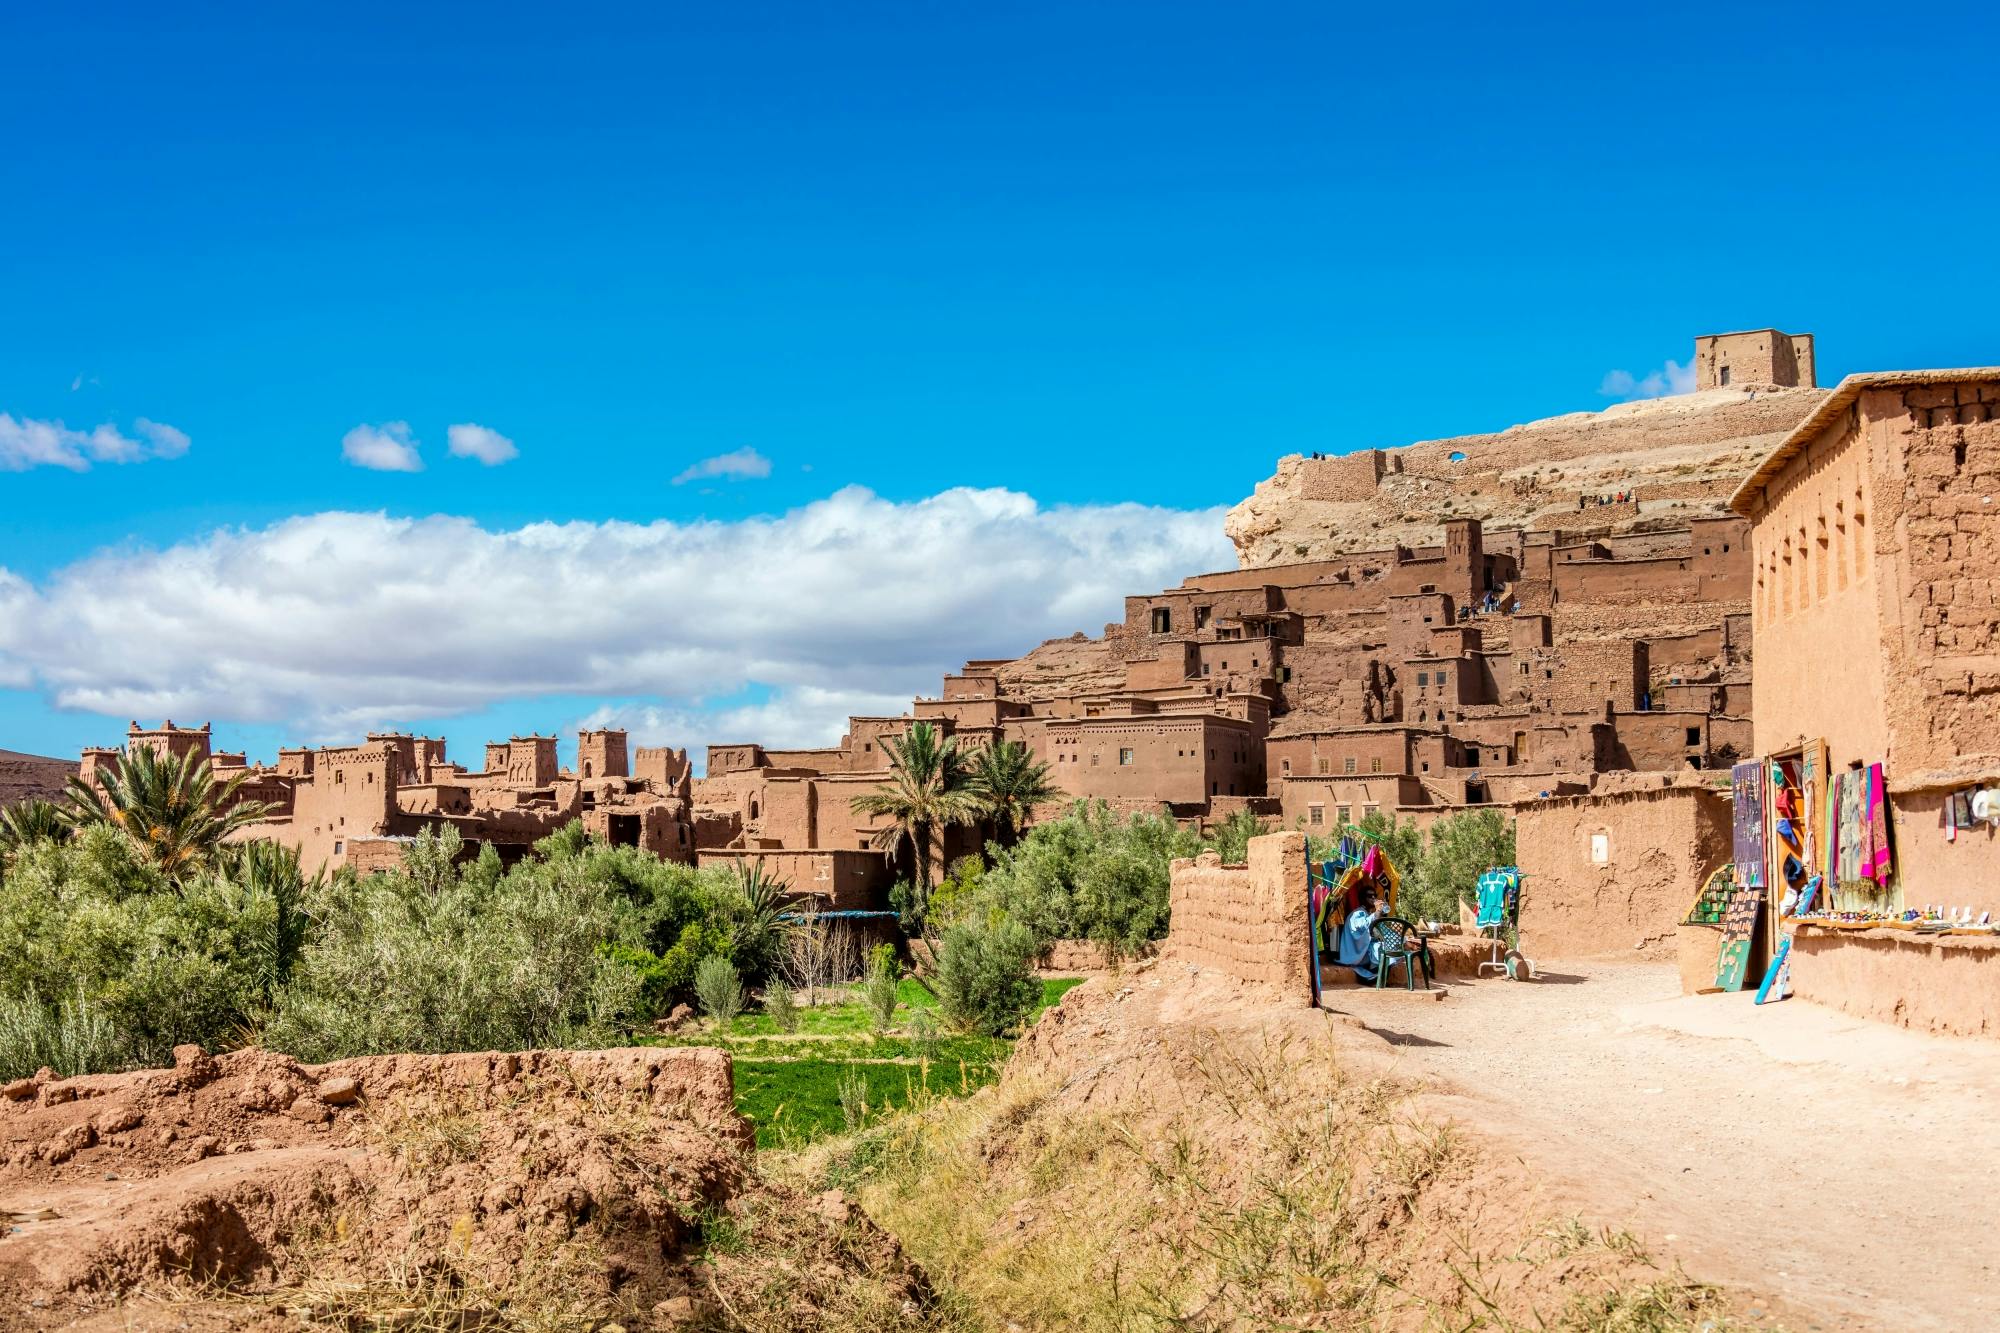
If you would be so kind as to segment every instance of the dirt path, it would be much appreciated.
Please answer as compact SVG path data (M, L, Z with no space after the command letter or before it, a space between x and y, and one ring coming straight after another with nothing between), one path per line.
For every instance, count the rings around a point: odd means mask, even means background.
M1790 1328L1969 1330L2000 1326L2000 1044L1924 1036L1852 1018L1800 1001L1756 1007L1750 995L1682 997L1672 966L1602 962L1552 965L1539 984L1458 983L1443 1002L1343 989L1328 992L1327 1008L1355 1016L1399 1047L1410 1072L1431 1077L1457 1112L1510 1138L1585 1215L1628 1219L1647 1229L1656 1253L1680 1259L1692 1273L1776 1299L1775 1317Z

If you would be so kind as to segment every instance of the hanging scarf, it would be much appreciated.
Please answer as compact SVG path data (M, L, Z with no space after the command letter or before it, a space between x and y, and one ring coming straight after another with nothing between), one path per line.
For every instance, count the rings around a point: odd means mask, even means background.
M1891 854L1888 838L1887 806L1885 797L1882 767L1879 763L1869 766L1862 783L1864 847L1861 858L1860 873L1864 879L1872 881L1878 890L1887 890L1892 871Z

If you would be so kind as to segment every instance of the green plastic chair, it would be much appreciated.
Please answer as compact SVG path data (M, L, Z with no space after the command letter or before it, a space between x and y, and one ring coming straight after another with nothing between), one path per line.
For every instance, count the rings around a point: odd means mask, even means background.
M1370 932L1377 956L1375 988L1382 988L1389 969L1399 962L1404 966L1407 990L1414 991L1417 987L1418 968L1422 972L1424 988L1429 990L1434 974L1434 965L1426 943L1412 923L1401 918L1385 917L1373 922Z

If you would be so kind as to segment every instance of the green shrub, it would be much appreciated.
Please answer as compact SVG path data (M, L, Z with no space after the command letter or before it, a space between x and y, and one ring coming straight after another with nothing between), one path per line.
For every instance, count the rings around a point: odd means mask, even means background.
M0 997L0 1082L28 1077L44 1066L65 1077L116 1068L124 1062L124 1049L108 1017L91 1003L79 987L50 1005L33 995Z
M955 898L951 921L958 924L988 924L1009 919L1024 927L1039 944L1066 938L1092 939L1114 954L1129 954L1166 934L1170 893L1170 862L1177 857L1194 856L1202 847L1198 839L1167 816L1140 813L1120 818L1104 802L1078 803L1063 817L1034 826L1021 842L1010 848L989 847L994 863L976 878L976 888Z
M593 875L587 853L524 861L492 883L475 865L469 873L452 873L457 831L447 828L442 835L424 834L409 851L408 872L342 879L317 894L308 906L318 926L295 966L265 1035L266 1045L314 1062L361 1054L491 1050L610 1044L645 1013L643 973L603 946L631 934L624 905L605 877Z
M1437 821L1432 827L1418 873L1405 879L1402 915L1413 920L1458 921L1459 903L1476 901L1478 876L1491 867L1511 865L1516 860L1514 820L1494 810L1462 812Z
M744 998L742 981L733 963L718 954L702 959L696 970L695 989L701 1009L722 1028L728 1029L742 1010Z
M887 1031L893 1022L898 1000L899 969L891 957L885 960L878 951L872 953L863 982L863 997L871 1030L878 1035Z
M764 1009L779 1032L789 1034L796 1032L800 1026L801 1016L791 987L781 980L773 980L767 984L764 994Z
M88 1054L91 1069L102 1070L168 1062L173 1045L191 1041L211 1048L231 1041L263 1013L265 964L274 911L272 902L228 881L194 877L176 886L113 825L83 827L69 842L40 841L16 851L10 872L0 887L0 999L10 1003L16 1049L33 1049L67 1031L66 1050ZM85 1030L110 1036L76 1037Z
M947 930L939 951L934 987L946 1019L960 1029L997 1035L1021 1022L1034 1011L1042 990L1032 970L1039 946L1033 935L1017 921L1003 921L993 925L962 924Z
M1207 841L1207 846L1218 853L1225 863L1240 864L1247 861L1249 840L1270 831L1268 823L1246 809L1239 809L1215 827Z

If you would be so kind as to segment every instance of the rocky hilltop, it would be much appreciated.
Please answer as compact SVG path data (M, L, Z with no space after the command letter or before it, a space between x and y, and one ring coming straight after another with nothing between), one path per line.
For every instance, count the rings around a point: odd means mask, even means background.
M1325 457L1287 456L1274 474L1228 513L1225 526L1245 569L1435 541L1441 519L1478 517L1490 528L1587 528L1617 536L1685 526L1690 519L1723 514L1731 491L1761 458L1824 398L1826 389L1746 385L1615 405L1600 412L1570 413L1486 433ZM1622 495L1629 498L1605 506L1599 500Z

